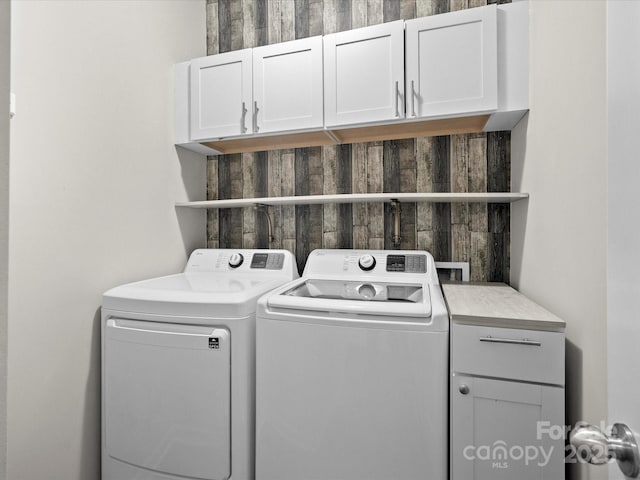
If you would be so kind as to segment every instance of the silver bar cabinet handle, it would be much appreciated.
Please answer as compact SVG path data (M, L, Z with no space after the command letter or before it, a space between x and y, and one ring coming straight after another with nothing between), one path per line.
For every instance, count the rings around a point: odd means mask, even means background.
M242 102L242 107L241 126L241 133L245 133L247 131L246 124L246 115L247 111L245 102Z
M399 82L395 80L395 117L400 117L399 108L399 104L398 106L399 100Z
M412 80L411 83L411 104L412 116L414 117L416 116L415 109L415 97L414 80Z
M254 101L254 112L253 116L254 124L254 133L258 132L259 128L258 125L258 121L257 116L259 109L257 103L257 101Z
M498 338L496 337L486 336L488 337L483 337L479 339L482 342L494 343L509 344L523 345L536 346L542 346L541 342L532 340L524 339L519 340L519 339Z

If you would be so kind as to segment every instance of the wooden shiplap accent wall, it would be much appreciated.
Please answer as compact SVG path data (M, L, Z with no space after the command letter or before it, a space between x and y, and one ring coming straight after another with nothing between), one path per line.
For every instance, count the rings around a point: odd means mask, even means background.
M208 157L207 199L343 193L388 192L506 192L510 190L510 132L456 135L239 154ZM484 5L488 0L207 0L207 52L213 54L341 31L402 19L408 19ZM207 243L210 248L285 248L295 253L300 271L309 252L316 248L392 249L393 218L390 205L366 204L283 206L268 208L273 222L271 236L266 215L254 209L208 210ZM401 249L425 249L432 253L437 261L469 261L472 281L509 281L509 222L510 208L508 204L436 204L402 204Z

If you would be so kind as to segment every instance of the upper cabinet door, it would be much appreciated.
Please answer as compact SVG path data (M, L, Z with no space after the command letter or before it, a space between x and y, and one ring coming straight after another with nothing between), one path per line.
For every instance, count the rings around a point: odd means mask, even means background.
M406 21L406 64L407 118L418 117L434 117L495 111L497 107L497 12L496 5L486 6Z
M318 36L294 41L260 47L253 49L253 128L255 133L304 129L323 126L322 36Z
M247 113L252 104L252 49L246 49L212 56L204 57L193 60L190 67L190 103L191 109L190 122L191 140L199 140L235 136L252 132L250 127Z
M374 122L404 118L404 20L324 36L325 122L327 127L351 124Z

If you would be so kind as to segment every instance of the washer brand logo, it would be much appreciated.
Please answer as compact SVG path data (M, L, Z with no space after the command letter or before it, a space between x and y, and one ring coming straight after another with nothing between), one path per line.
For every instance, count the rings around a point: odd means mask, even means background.
M220 344L219 337L209 337L208 344L209 348L212 349L220 349Z

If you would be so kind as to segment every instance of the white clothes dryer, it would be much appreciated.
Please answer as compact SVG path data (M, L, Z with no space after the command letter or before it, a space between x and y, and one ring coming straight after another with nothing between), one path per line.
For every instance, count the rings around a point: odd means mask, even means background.
M117 287L104 293L102 316L102 480L182 480L187 479L220 480L252 480L254 475L255 343L255 310L258 297L284 283L298 277L293 254L284 250L249 250L199 249L191 254L184 273L157 278Z
M257 332L256 480L448 480L448 315L432 256L424 251L384 251L316 250L309 257L302 277L267 294L258 301Z

